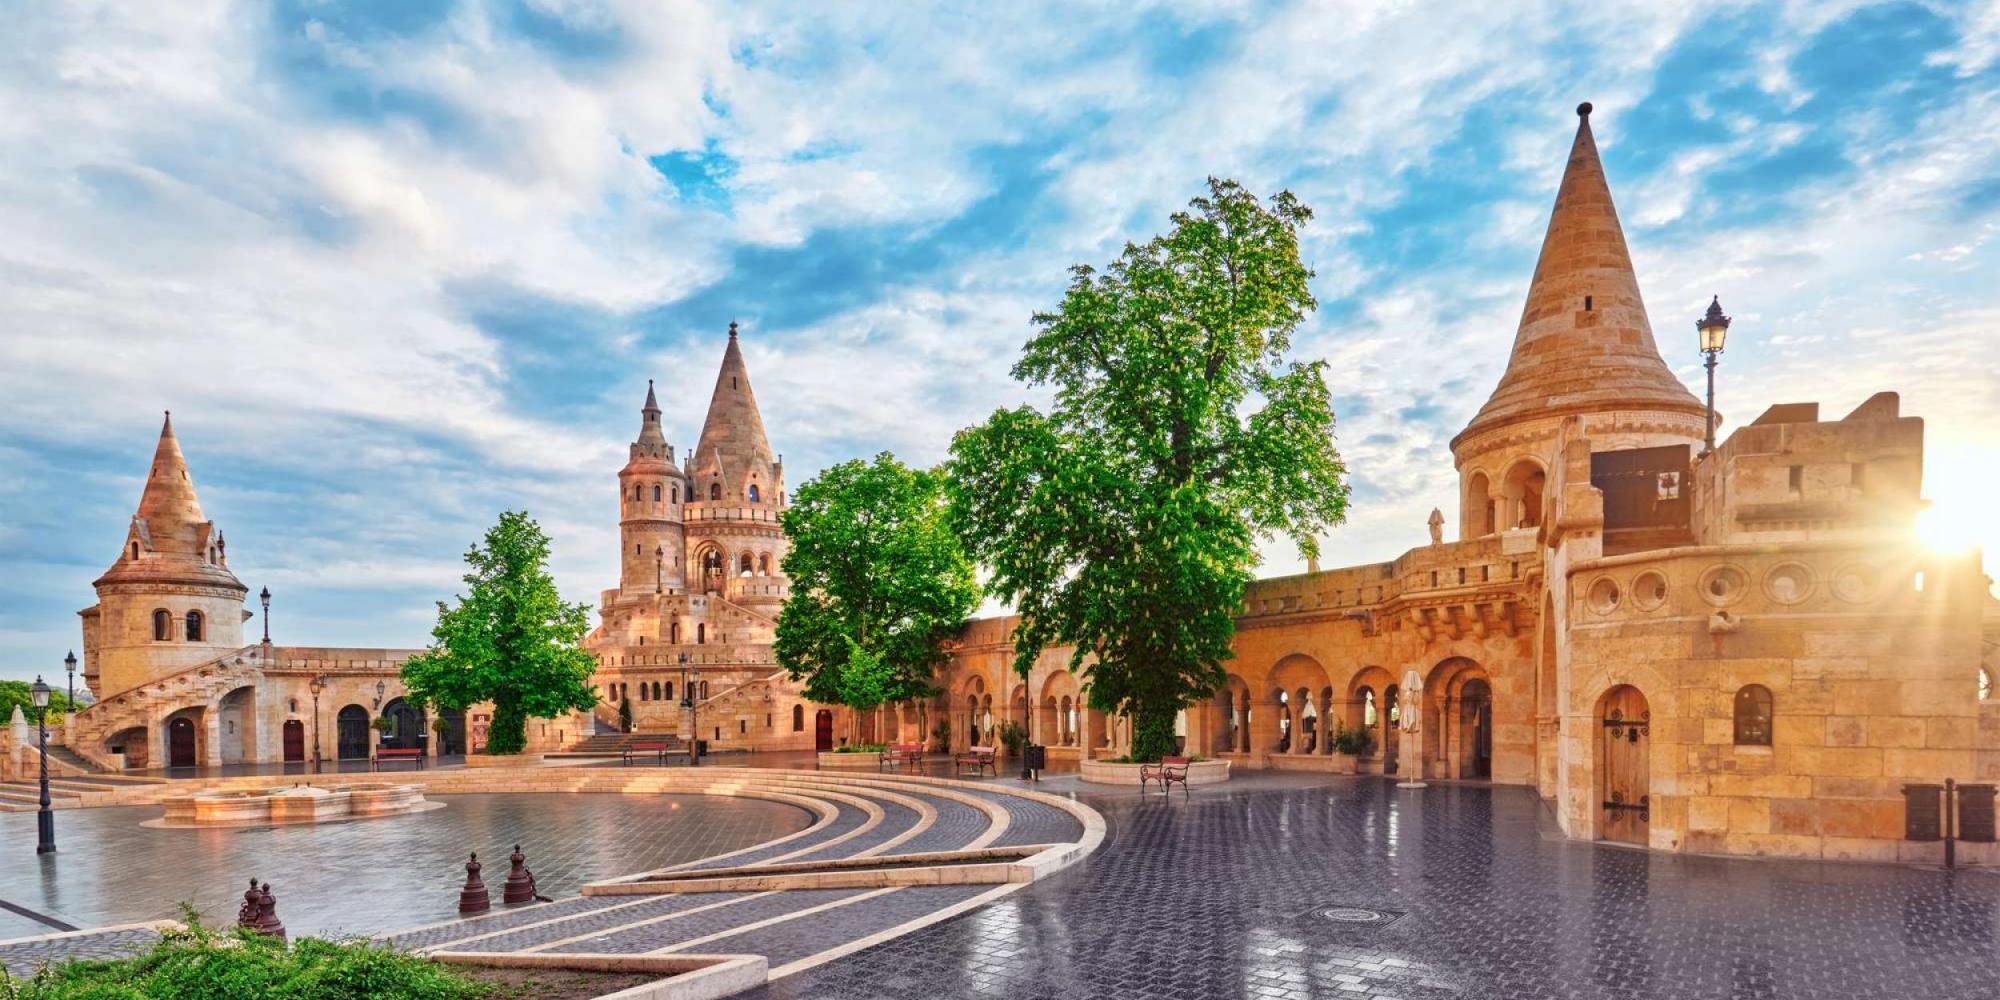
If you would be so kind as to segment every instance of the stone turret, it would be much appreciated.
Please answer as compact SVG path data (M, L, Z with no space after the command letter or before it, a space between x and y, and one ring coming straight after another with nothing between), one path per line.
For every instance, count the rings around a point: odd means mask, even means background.
M100 601L79 613L83 620L85 682L101 699L241 647L247 589L229 569L223 533L204 514L169 415L164 422L144 489L116 562L93 583Z
M688 467L694 495L686 515L689 580L697 593L716 593L754 608L772 609L783 599L784 585L780 564L787 545L776 520L785 503L782 463L771 450L741 350L737 323L731 323L726 347L698 445Z
M650 379L639 434L630 447L628 463L620 471L621 592L628 595L685 588L685 536L682 521L689 488L682 471L675 465L673 447L666 441L661 424L661 411Z
M1540 524L1547 475L1552 465L1558 427L1565 417L1578 417L1594 451L1702 441L1703 407L1660 358L1590 125L1590 103L1578 107L1579 123L1522 313L1506 371L1487 402L1451 444L1462 482L1461 538Z

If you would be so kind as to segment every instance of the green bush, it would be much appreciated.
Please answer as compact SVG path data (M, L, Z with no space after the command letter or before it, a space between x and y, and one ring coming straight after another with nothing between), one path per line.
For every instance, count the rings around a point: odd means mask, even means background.
M0 977L0 1000L207 1000L239 997L266 1000L484 1000L494 995L494 987L466 979L449 968L423 958L371 944L305 938L292 945L240 931L220 933L201 927L197 920L187 930L167 932L151 951L129 959L106 961L74 961L45 968L28 980Z
M1007 720L1000 723L997 732L998 738L1010 756L1020 756L1026 741L1026 731L1022 723L1012 720Z
M843 745L835 749L835 753L877 753L884 752L887 748L887 744L877 743L864 743L866 744Z
M1332 749L1338 753L1360 756L1370 753L1374 748L1374 740L1372 734L1366 729L1352 729L1336 722L1336 729L1331 741Z

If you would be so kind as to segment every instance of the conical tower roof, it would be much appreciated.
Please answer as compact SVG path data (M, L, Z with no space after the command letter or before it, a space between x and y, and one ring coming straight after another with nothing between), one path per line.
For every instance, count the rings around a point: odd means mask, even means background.
M183 454L181 450L168 412L165 418L149 472L135 516L148 522L154 535L154 547L163 550L194 552L192 532L173 530L207 522L202 509Z
M143 581L191 583L245 589L228 569L219 530L204 514L169 414L163 424L149 473L120 558L96 583Z
M726 493L739 493L754 471L765 489L769 489L774 459L739 345L737 323L731 322L726 348L693 461L698 484L719 473Z
M1508 366L1495 391L1454 443L1478 432L1523 420L1601 411L1663 410L1701 414L1701 404L1671 372L1659 355L1590 125L1590 103L1578 106L1579 123L1519 324Z

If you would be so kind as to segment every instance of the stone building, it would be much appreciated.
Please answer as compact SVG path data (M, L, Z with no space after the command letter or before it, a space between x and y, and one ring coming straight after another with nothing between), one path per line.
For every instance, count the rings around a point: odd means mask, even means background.
M1935 858L1939 845L1903 841L1904 783L2000 780L2000 702L1993 701L1981 625L1994 606L1976 554L1943 556L1916 545L1912 529L1920 500L1924 426L1883 392L1838 419L1822 420L1816 404L1776 404L1704 454L1704 408L1661 360L1584 107L1503 378L1451 447L1460 482L1457 541L1445 541L1435 514L1431 542L1392 561L1258 581L1249 588L1224 689L1184 712L1179 726L1188 751L1250 767L1397 773L1407 740L1424 777L1526 785L1550 802L1566 834L1680 851L1871 859ZM973 622L948 671L939 705L957 744L989 741L1001 720L1022 720L1055 757L1121 754L1125 739L1116 721L1090 709L1065 649L1046 652L1025 683L1011 672L1010 619ZM1365 731L1373 747L1361 755L1334 754L1330 736L1343 729ZM1414 733L1404 726L1404 678L1421 681ZM915 729L891 713L896 732Z

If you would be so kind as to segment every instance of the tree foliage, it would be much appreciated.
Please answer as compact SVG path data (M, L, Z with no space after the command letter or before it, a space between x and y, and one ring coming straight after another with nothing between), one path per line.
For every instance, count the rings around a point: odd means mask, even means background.
M1134 718L1134 758L1150 760L1172 750L1174 713L1219 688L1259 536L1289 536L1307 556L1317 556L1316 533L1343 521L1348 496L1345 469L1331 441L1335 423L1322 362L1286 362L1292 333L1315 306L1297 235L1312 213L1287 191L1264 203L1232 181L1210 179L1209 192L1172 217L1169 233L1126 249L1104 272L1079 264L1058 311L1042 314L1012 374L1030 385L1054 388L1053 407L1003 410L957 436L948 465L951 519L969 551L992 571L988 589L1019 610L1015 669L1024 675L1047 646L1074 645L1072 667L1088 680L1091 707Z
M866 711L883 704L934 695L933 674L947 657L945 646L976 608L980 593L972 567L945 517L943 476L937 472L909 468L884 451L871 462L852 460L829 468L797 490L780 519L791 544L783 565L792 587L777 621L775 656L810 699Z
M38 711L32 702L31 683L26 681L0 681L0 726L11 721L14 710L18 706L31 728L35 723ZM57 684L51 684L50 700L47 709L47 724L52 727L60 725L66 716L70 707L65 691Z
M439 601L431 648L407 660L400 672L415 701L460 710L486 700L494 703L494 716L488 735L487 753L510 754L524 750L527 717L551 718L568 711L591 709L597 696L589 682L595 661L579 644L588 631L589 605L565 603L546 569L550 546L548 538L528 513L508 511L464 557L471 569L463 578L467 591L454 607Z

